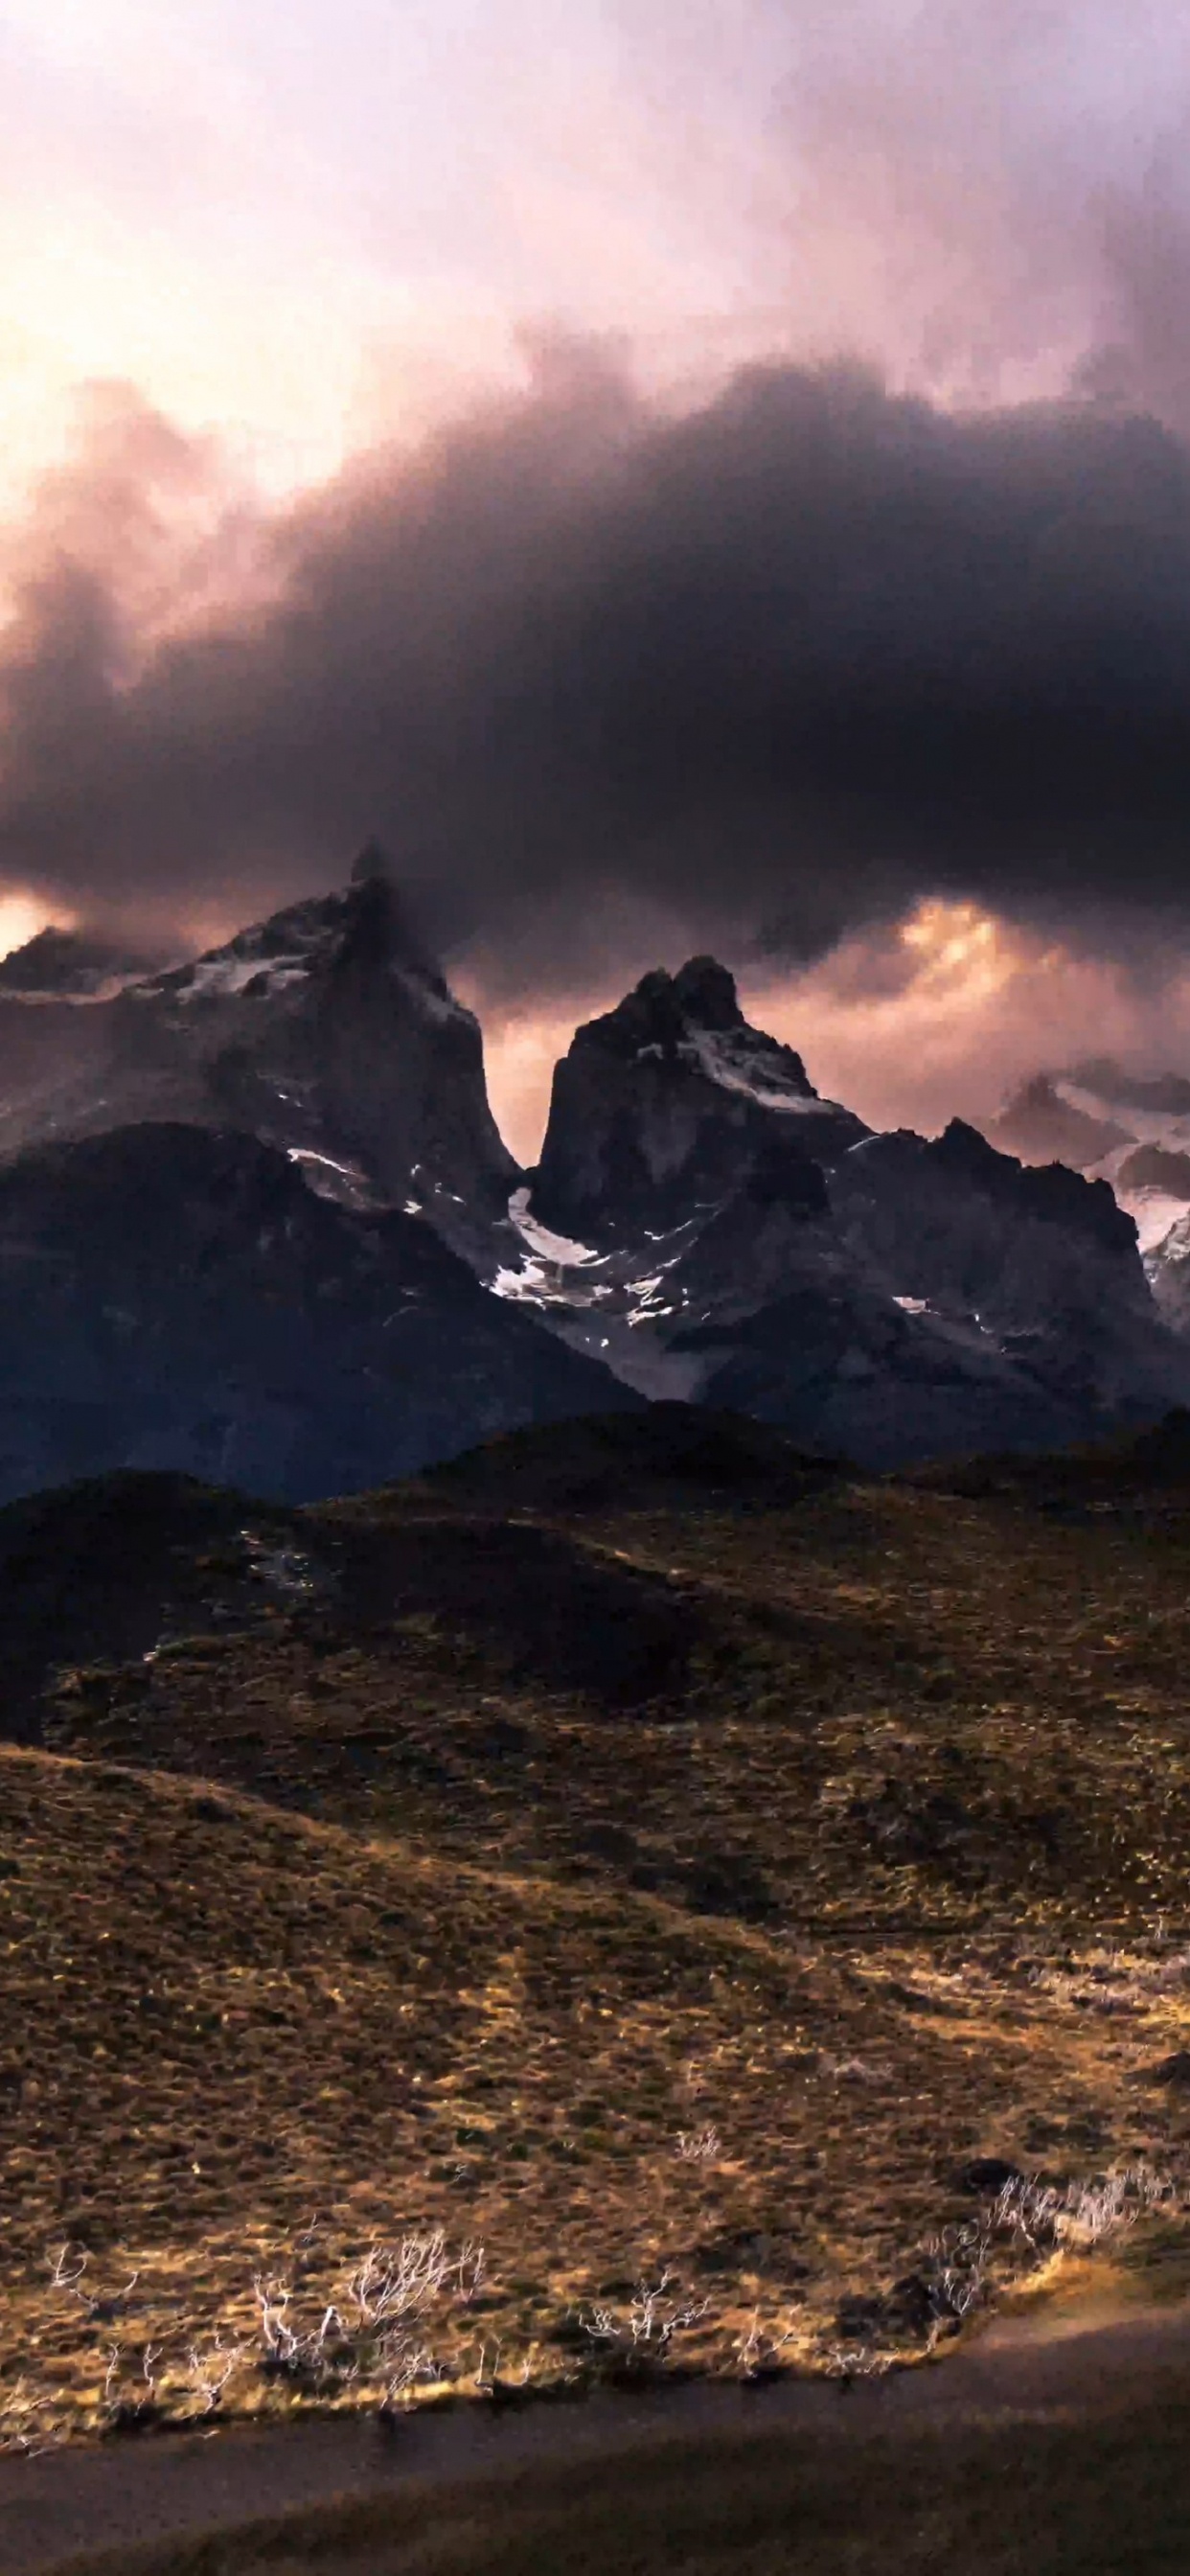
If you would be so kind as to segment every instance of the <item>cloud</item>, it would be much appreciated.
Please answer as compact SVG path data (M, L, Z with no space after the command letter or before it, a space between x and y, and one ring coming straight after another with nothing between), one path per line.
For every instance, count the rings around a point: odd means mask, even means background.
M926 1134L939 1132L955 1114L982 1124L1022 1080L1042 1069L1057 1071L1093 1056L1111 1055L1139 1073L1160 1073L1190 1062L1190 964L1168 954L1155 981L1105 957L1079 953L965 903L934 898L912 908L897 924L851 932L832 952L806 966L776 972L762 959L753 960L740 977L740 998L749 1021L798 1048L819 1091L847 1103L875 1127L908 1126ZM526 1166L537 1158L548 1110L553 1066L569 1045L574 1023L610 1009L619 998L624 978L611 976L560 1003L531 999L508 1005L473 983L464 970L465 997L483 1009L489 1092L501 1130Z
M10 564L11 619L0 641L0 867L7 882L79 908L240 914L335 876L371 831L388 841L432 935L496 989L587 984L628 955L648 927L743 958L809 959L930 895L970 901L1103 953L1129 938L1139 959L1184 922L1190 791L1190 454L1169 428L1089 401L963 415L888 392L863 369L742 369L716 398L677 414L642 397L614 346L541 339L525 395L493 397L420 448L365 457L321 490L270 516L220 480L216 457L125 396L94 397L85 453L51 480Z

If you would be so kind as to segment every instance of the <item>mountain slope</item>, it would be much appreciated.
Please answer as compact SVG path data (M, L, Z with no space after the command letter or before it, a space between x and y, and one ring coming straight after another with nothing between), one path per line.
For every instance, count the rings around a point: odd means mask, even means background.
M0 1498L117 1466L167 1467L290 1500L376 1484L513 1424L635 1401L591 1360L568 1352L527 1316L491 1298L424 1219L390 1209L357 1212L314 1194L288 1155L236 1132L160 1122L40 1149L0 1168Z
M479 1024L454 998L405 919L382 852L368 847L347 890L293 905L190 963L122 981L117 991L48 1008L48 989L0 999L0 1150L77 1137L156 1119L236 1129L282 1148L301 1161L313 1186L354 1205L415 1203L428 1208L448 1234L486 1226L502 1210L517 1169L503 1146L487 1103ZM49 972L26 952L25 975Z
M541 1166L509 1208L517 1249L493 1276L500 1295L535 1306L555 1331L646 1392L749 1412L807 1442L874 1466L998 1445L1046 1446L1087 1435L1101 1424L1150 1418L1190 1392L1190 1360L1158 1313L1138 1255L1135 1226L1106 1185L1060 1167L1032 1171L957 1121L933 1142L905 1132L875 1136L845 1109L819 1098L798 1055L744 1021L730 975L712 960L696 958L676 976L650 974L612 1013L580 1030L557 1072Z
M1133 1076L1111 1058L1097 1058L1057 1072L1039 1074L1020 1086L985 1130L991 1142L1034 1164L1056 1159L1110 1183L1121 1206L1136 1219L1143 1255L1157 1262L1151 1273L1156 1286L1161 1269L1161 1246L1171 1227L1190 1212L1190 1080L1173 1074L1150 1078Z

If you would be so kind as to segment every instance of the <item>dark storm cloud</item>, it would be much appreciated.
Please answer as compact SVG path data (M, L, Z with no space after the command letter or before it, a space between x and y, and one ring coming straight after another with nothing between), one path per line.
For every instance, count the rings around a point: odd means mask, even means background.
M101 473L61 485L1 650L0 862L11 881L81 905L254 908L329 880L371 832L387 840L437 938L487 961L493 978L574 979L593 920L640 903L677 917L690 937L805 956L923 893L958 893L1110 943L1119 915L1182 916L1190 819L1190 458L1171 430L1093 403L959 417L890 395L858 370L750 369L698 412L661 417L598 350L543 348L532 394L478 413L416 457L372 458L252 537L252 595L214 615L210 593L243 576L243 517L213 527L185 561L206 605L196 623L163 610L178 526L157 508L155 474L186 484L175 447L130 416L125 474L115 474L112 419ZM116 492L120 544L104 546Z

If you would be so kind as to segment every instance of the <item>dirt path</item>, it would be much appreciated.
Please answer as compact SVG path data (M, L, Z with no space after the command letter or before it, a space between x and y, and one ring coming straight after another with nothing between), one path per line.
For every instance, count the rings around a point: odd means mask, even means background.
M242 2428L0 2460L0 2564L5 2576L45 2576L77 2553L189 2537L316 2504L376 2493L412 2478L457 2481L523 2463L622 2456L638 2444L788 2427L840 2438L940 2421L979 2423L1006 2414L1026 2420L1101 2414L1152 2395L1190 2401L1190 2309L1190 2305L1089 2325L1036 2317L1027 2323L1003 2321L935 2365L840 2390L838 2383L782 2383L758 2392L711 2383L645 2395L600 2396L576 2403L494 2411L476 2406L412 2417L394 2433L357 2419Z

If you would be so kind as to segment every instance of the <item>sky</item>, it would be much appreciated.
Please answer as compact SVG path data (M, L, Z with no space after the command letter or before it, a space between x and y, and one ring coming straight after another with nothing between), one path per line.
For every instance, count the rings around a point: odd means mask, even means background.
M1190 1045L1185 983L1190 750L1190 11L1149 0L566 0L29 0L0 4L0 942L43 917L107 918L186 943L341 876L370 831L386 839L456 982L485 1012L496 1102L527 1151L559 1041L647 967L713 945L737 968L746 998L868 1116L934 1124L1103 1032L1138 1065Z

